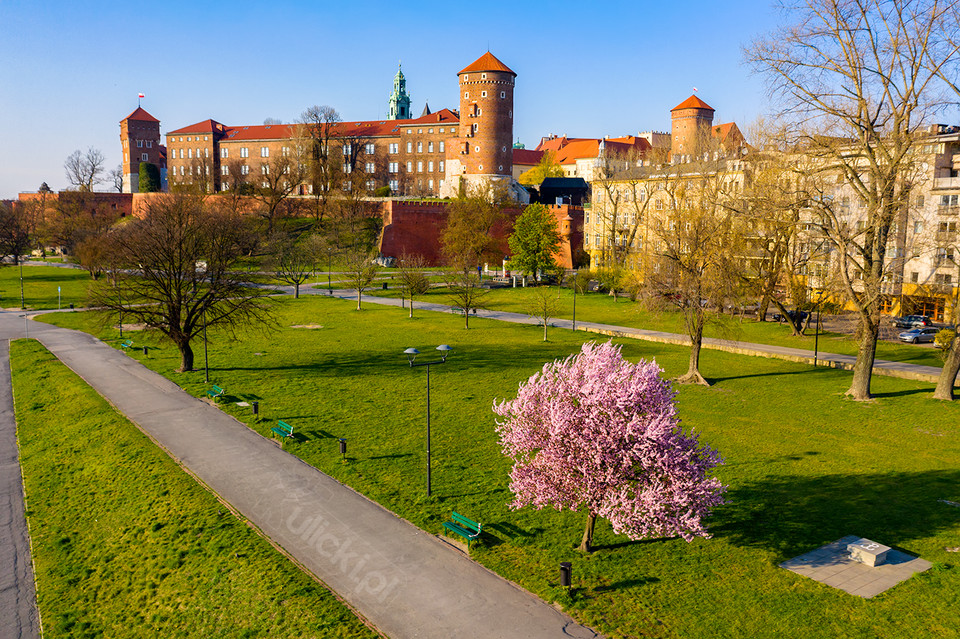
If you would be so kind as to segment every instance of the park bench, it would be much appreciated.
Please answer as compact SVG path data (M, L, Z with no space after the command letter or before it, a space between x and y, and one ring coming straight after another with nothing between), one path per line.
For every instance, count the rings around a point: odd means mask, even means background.
M121 343L121 347L124 349L131 348L133 345L133 341L128 339Z
M463 316L465 315L464 309L460 307L451 307L450 312L456 314ZM471 309L471 314L476 315L476 308Z
M453 511L451 516L452 521L446 522L442 525L447 529L466 539L469 552L470 542L478 537L482 531L482 524L476 522Z
M293 437L294 433L293 427L287 423L279 419L277 427L272 428L273 432L282 437Z
M216 403L218 399L224 395L224 389L215 385L205 393Z

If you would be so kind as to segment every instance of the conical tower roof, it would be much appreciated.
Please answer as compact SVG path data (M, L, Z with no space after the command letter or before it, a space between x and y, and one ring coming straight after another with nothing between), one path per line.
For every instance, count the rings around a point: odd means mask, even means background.
M505 72L515 76L518 75L488 51L486 53L458 73L458 75L468 73L484 71Z
M691 96L671 110L671 112L686 109L700 109L712 111L716 111L714 109L695 95L691 95Z

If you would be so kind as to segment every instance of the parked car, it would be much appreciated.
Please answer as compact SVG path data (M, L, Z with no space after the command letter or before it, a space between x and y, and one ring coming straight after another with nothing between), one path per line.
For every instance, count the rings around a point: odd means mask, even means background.
M926 326L930 326L933 322L929 317L920 315L908 315L906 316L894 318L893 323L896 328L910 328Z
M805 311L790 310L786 312L791 320L795 320L799 315L799 321L804 321L808 317L809 313ZM772 317L773 321L782 322L786 320L783 314L779 313L775 313Z
M941 329L933 327L919 327L900 333L897 337L902 341L915 344L917 343L934 342L935 336Z

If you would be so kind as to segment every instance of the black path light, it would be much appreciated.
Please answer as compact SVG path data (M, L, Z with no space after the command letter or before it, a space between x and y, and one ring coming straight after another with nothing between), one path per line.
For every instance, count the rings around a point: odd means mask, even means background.
M427 382L426 408L427 416L426 424L427 428L427 495L431 497L431 442L430 419L430 365L437 365L445 363L449 352L453 350L449 345L443 344L435 349L441 353L441 359L427 362L415 362L416 357L421 353L415 348L408 348L403 352L407 355L411 368L425 366L427 370L426 378Z

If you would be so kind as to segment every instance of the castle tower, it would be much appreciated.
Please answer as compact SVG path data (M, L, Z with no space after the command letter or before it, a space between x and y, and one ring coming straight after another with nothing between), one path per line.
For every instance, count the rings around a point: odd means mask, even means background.
M714 113L714 109L694 95L693 95L671 110L672 122L671 145L671 155L675 161L687 161L692 157L698 155L701 145L710 138Z
M444 191L447 195L455 195L462 190L467 191L486 180L492 182L505 182L508 186L512 181L513 113L514 89L516 73L488 52L459 72L460 106L460 121L457 138L450 140L447 146Z
M391 120L408 119L412 118L410 108L411 100L406 90L406 82L399 64L398 71L394 79L393 89L389 99L389 107L387 119Z
M123 181L122 189L124 193L134 193L139 192L139 170L141 162L149 162L153 164L160 170L161 166L160 121L138 106L137 109L120 122L120 136L123 153L122 165Z

